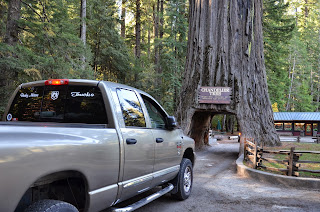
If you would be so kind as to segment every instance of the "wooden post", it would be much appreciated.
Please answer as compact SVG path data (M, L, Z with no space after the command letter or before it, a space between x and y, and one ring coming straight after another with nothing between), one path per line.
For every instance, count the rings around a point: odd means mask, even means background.
M295 147L291 147L289 157L288 170L288 174L286 175L291 176L293 175L293 160Z
M254 141L254 155L253 168L256 169L257 167L257 143L258 142Z
M300 143L300 136L297 137L297 142Z
M246 138L243 139L244 145L244 160L246 160L247 156L246 158L247 154L247 150L246 152L247 147L247 143Z

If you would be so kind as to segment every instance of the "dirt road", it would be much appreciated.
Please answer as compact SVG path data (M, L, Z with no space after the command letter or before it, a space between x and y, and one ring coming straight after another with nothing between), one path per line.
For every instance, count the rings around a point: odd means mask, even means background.
M166 195L143 207L137 210L139 212L161 212L166 211L173 212L196 211L202 212L227 211L237 212L248 211L257 211L261 212L266 211L315 211L320 211L320 190L309 190L286 188L283 186L277 186L270 184L265 184L258 181L237 176L236 171L236 166L235 162L238 156L239 144L235 141L219 141L210 144L213 146L202 152L197 152L197 159L194 171L194 183L191 197L184 201L177 201L172 199L170 195Z

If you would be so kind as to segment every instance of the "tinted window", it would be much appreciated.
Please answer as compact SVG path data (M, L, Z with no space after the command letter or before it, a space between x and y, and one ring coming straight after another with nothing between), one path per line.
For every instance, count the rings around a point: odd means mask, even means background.
M45 87L31 87L27 88L23 88L19 90L12 104L9 112L7 118L8 121L12 120L23 121L37 121L39 118L41 107L44 88Z
M152 128L166 129L165 128L165 119L161 111L161 110L156 108L157 104L150 99L147 98L143 96L144 97L142 97L146 106L151 122Z
M105 107L103 101L102 95L99 88L97 87L71 86L69 89L66 102L65 115L65 121L68 122L77 123L77 122L93 124L94 123L107 123L107 116L105 111Z
M18 92L8 113L9 120L28 121L58 122L71 123L105 124L107 124L107 117L101 93L98 87L92 86L84 86L60 85L58 86L42 86L30 88L23 88Z
M54 86L45 86L42 103L42 107L40 113L40 120L45 122L49 121L56 122L63 122L64 120L65 101L67 93L67 89L68 89L67 85L58 85Z
M145 127L146 127L146 124L143 112L139 101L135 93L135 92L123 89L117 89L117 92L122 112L124 120L126 126Z

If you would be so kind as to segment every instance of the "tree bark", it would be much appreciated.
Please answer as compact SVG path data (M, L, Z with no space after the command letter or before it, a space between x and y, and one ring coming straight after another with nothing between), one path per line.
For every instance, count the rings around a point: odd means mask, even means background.
M140 3L141 5L140 0L136 0L136 20L135 31L136 39L135 52L135 56L138 58L140 58L141 52L141 22L141 18Z
M15 46L18 43L19 39L18 34L19 36L19 31L18 22L20 18L21 8L21 1L19 0L9 0L8 3L8 9L6 27L6 31L5 35L4 40L5 43L11 46ZM13 88L13 82L15 79L17 74L15 70L7 70L4 69L0 70L0 90L3 90L4 92L2 95L6 96L6 94L9 90L10 93Z
M319 81L320 75L319 76L320 72L320 56L318 56L318 77L317 92L317 101L316 106L317 104L316 112L320 111L319 110L320 96L320 92L319 94L320 90L320 79ZM318 36L319 34L318 41L320 45L320 28L318 31ZM319 11L320 13L320 8Z
M8 12L6 28L5 43L13 46L14 45L18 42L19 38L18 37L19 32L18 23L19 18L20 20L21 6L21 1L19 0L9 0L8 5Z
M224 113L235 114L242 134L241 140L243 145L243 140L247 137L254 138L257 142L272 145L279 144L279 138L274 128L272 107L269 99L264 61L263 49L262 26L262 0L250 0L246 1L226 0L190 0L189 23L188 48L187 58L183 83L180 95L180 101L177 113L177 120L181 120L181 125L185 132L196 140L196 148L202 148L204 144L204 140L201 136L201 129L207 125L206 118L213 114ZM197 95L198 91L201 86L214 86L229 87L233 90L231 104L200 104L197 99Z
M296 61L296 54L294 54L293 63L292 68L291 81L289 89L288 99L286 107L286 111L289 111L290 107L290 103L292 90L293 88L294 76Z
M140 5L141 7L141 2L140 0L136 0L136 11L135 16L136 20L135 29L135 36L136 40L135 43L135 52L136 62L138 62L140 58L141 54L141 12ZM136 83L138 80L138 73L136 72L134 76Z
M80 33L80 38L83 43L84 46L86 46L86 0L81 0L81 9L80 16L81 20ZM85 68L85 64L84 64L86 60L85 54L84 56L83 54L81 57L82 64L83 62L82 67L83 70Z
M127 36L125 34L126 30L126 25L125 21L126 15L126 1L128 0L122 0L121 21L121 37L124 38Z

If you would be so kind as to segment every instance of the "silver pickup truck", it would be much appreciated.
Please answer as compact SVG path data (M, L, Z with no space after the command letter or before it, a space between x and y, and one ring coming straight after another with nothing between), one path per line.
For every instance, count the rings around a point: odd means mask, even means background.
M23 84L18 87L10 100L2 121L0 125L0 212L24 211L28 212L53 211L100 211L106 208L115 211L132 211L144 205L160 196L170 192L173 197L183 200L189 197L192 187L193 175L192 171L195 160L194 147L194 140L184 135L181 129L177 128L174 117L169 116L161 106L147 93L128 86L104 81L60 79L56 80L37 81ZM117 207L118 203L149 190L151 195L127 206Z

